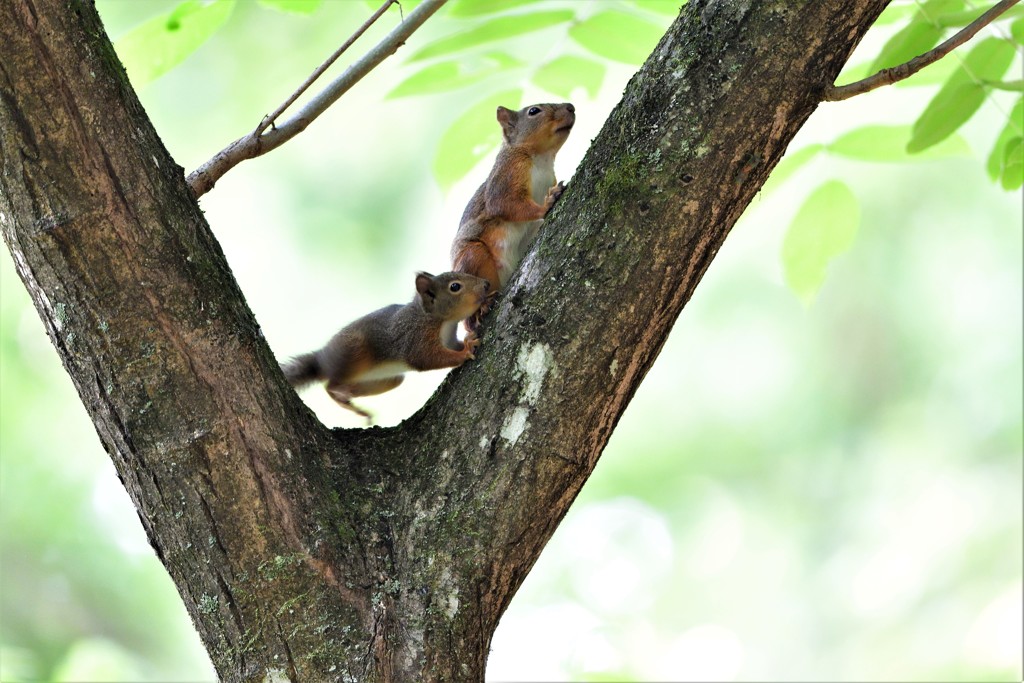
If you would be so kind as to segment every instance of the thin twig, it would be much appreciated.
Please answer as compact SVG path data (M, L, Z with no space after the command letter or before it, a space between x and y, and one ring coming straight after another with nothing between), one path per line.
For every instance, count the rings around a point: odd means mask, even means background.
M208 192L225 173L242 161L262 155L278 147L301 132L343 94L386 58L392 54L432 15L445 4L448 0L423 0L400 24L379 43L327 85L293 116L281 124L267 130L268 125L292 102L287 103L272 115L265 118L257 129L230 144L190 174L187 181L196 199Z
M398 4L398 0L385 0L384 4L326 60L319 66L293 94L272 113L264 117L259 126L255 129L254 134L258 136L274 123L279 116L305 92L307 88L343 54L375 21L381 17L392 4Z
M823 101L840 101L904 79L938 60L971 38L997 17L1021 0L1001 0L973 22L935 48L904 63L881 71L865 79L841 86L834 86L825 91Z
M1024 91L1024 79L1018 79L1020 80L1004 81L995 81L983 80L982 84L986 87L999 90L1018 92Z

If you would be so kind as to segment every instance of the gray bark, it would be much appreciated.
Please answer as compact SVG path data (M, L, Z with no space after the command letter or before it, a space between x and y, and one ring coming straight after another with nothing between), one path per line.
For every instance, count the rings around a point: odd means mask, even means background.
M175 582L222 680L481 681L491 637L499 618L589 475L619 418L721 243L888 0L755 1L691 0L625 91L495 312L487 318L479 360L455 371L423 409L395 429L329 430L321 425L287 385L179 168L161 144L129 84L91 4L77 0L4 0L0 5L0 225L21 277L135 505L152 544Z

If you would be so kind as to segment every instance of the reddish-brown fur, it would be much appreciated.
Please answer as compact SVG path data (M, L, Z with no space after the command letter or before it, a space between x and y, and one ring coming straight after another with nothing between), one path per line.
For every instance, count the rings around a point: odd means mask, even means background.
M499 106L497 116L503 132L504 142L488 178L478 189L464 211L458 232L452 246L453 269L486 278L491 282L490 298L504 286L534 238L539 223L558 199L564 186L554 182L553 158L567 137L575 120L574 107L569 103L531 105L515 112ZM466 322L468 327L475 328L475 323ZM540 110L532 116L528 113L535 109Z
M282 369L291 384L296 387L316 380L327 380L327 393L340 405L368 418L370 414L350 402L353 397L379 394L401 385L404 371L455 367L472 358L479 341L472 333L461 344L454 336L454 325L476 312L487 295L490 282L463 272L449 272L435 277L426 273L419 273L416 278L417 296L408 304L387 306L362 317L340 330L321 350L302 355L283 365ZM457 281L459 289L454 292L449 288Z

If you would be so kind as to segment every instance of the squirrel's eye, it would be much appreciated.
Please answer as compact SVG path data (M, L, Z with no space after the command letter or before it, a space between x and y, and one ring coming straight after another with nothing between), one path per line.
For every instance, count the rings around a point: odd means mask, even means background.
M449 289L452 293L456 293L460 291L462 287L461 283L456 281L457 282L453 282L449 285Z
M534 116L540 113L541 109L538 107L531 107L527 112L529 116Z

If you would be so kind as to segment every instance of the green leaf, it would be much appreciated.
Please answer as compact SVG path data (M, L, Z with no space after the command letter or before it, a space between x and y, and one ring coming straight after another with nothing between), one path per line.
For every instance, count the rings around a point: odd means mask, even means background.
M311 14L318 9L323 0L259 0L260 3L277 10L289 13L300 14Z
M563 55L542 66L533 73L532 82L539 87L568 100L576 88L581 87L585 89L591 99L596 98L605 73L605 68L602 64L586 58L572 55Z
M966 0L929 0L923 4L918 0L914 0L914 4L919 5L919 11L914 20L925 21L938 25L941 17L947 15L959 12L964 10L966 5Z
M915 153L937 143L952 134L978 110L987 96L986 90L976 79L1000 80L1012 61L1015 54L1013 45L999 38L989 38L976 45L963 60L961 65L930 102L914 125L912 137L907 146L907 152Z
M871 66L870 73L874 73L884 68L889 68L905 62L929 50L938 43L944 32L943 28L938 24L937 19L941 15L964 9L964 0L929 0L919 6L910 23L895 34L888 40Z
M872 65L866 61L855 65L846 65L837 77L835 82L837 86L843 85L859 81L867 77L873 73L870 69Z
M515 89L495 94L473 105L451 124L441 138L434 161L433 168L435 176L442 188L446 190L459 180L492 150L500 144L502 138L500 125L496 121L496 110L499 105L512 109L519 109L523 90Z
M937 44L943 33L942 29L926 21L913 21L893 36L885 44L868 71L872 73L901 64L929 50Z
M649 55L664 33L664 28L634 15L614 10L607 10L594 15L570 28L569 35L579 44L596 55L628 64L641 64Z
M1007 81L995 82L985 81L984 85L992 89L1013 92L1024 92L1024 80L1016 80L1014 81Z
M1024 98L1020 98L1010 113L1007 123L999 135L987 160L986 166L989 175L994 181L1002 177L1002 167L1005 157L1005 148L1009 141L1024 134Z
M686 4L686 0L632 0L637 7L653 12L670 16L677 16L680 12L682 6Z
M813 143L795 151L787 151L782 159L771 172L770 176L762 188L762 193L766 194L774 190L826 147L818 143Z
M971 23L980 17L990 7L984 7L980 8L972 8L967 10L956 12L952 12L938 16L936 21L940 26L948 28L957 28L965 26ZM995 21L999 21L1021 15L1024 11L1024 7L1016 6L1018 7L1012 7L997 17Z
M456 2L452 3L448 12L450 16L457 17L469 17L496 13L537 2L539 0L456 0Z
M1010 27L1011 37L1019 44L1024 43L1024 17L1013 22Z
M876 20L874 26L886 25L900 21L911 15L915 9L915 5L906 4L902 5L890 4L879 16Z
M1005 148L1001 181L1002 187L1007 190L1017 189L1024 184L1024 138L1018 137L1009 141Z
M424 68L403 81L386 96L389 98L434 93L453 90L476 83L498 72L521 65L519 61L512 57L503 53L491 53L480 59L468 61L464 59L440 62Z
M962 137L953 135L919 154L911 155L907 152L906 147L912 131L911 126L868 125L846 133L827 146L828 150L834 154L859 161L880 162L903 162L921 159L934 159L970 155L970 148Z
M496 18L470 29L447 36L427 45L412 56L408 61L413 61L450 54L471 47L523 34L567 22L576 15L571 10L534 13Z
M235 6L237 0L217 0L207 3L196 0L186 0L169 12L153 18L134 28L116 41L115 48L134 86L138 88L154 80L183 61L226 22Z
M962 65L966 78L977 81L991 81L995 82L1001 80L1006 73L1017 52L1013 44L1001 38L991 37L980 42L971 50L963 60Z
M786 283L805 304L811 303L824 280L829 263L836 257L849 249L853 242L860 222L860 209L858 201L852 192L844 183L833 180L825 183L812 192L798 211L788 229L783 242L781 257Z
M955 82L949 81L932 100L914 125L911 139L906 148L909 153L919 152L941 141L953 133L979 109L986 97L986 90L981 86L972 82Z

